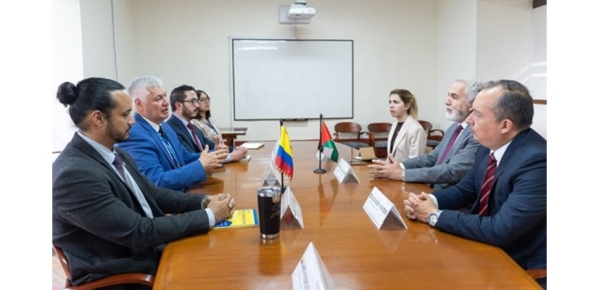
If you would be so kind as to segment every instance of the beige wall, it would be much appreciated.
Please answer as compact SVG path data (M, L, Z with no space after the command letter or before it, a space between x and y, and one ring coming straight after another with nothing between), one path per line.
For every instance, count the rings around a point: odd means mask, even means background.
M523 82L527 76L532 50L532 10L530 1L456 0L343 1L339 0L307 2L318 11L310 24L294 26L278 24L278 5L291 4L289 0L226 1L144 0L112 1L108 0L84 0L90 5L100 5L93 13L100 14L115 10L115 37L105 35L107 27L112 27L112 15L91 16L92 21L82 20L84 35L93 34L107 43L115 43L114 51L99 52L95 47L84 51L85 77L103 75L112 69L114 77L127 86L135 76L153 74L162 78L168 91L183 83L206 90L213 98L212 110L215 121L220 127L233 126L250 127L245 140L274 140L278 138L278 121L233 121L231 111L229 37L325 39L353 39L355 44L354 67L355 121L366 127L370 122L395 121L389 116L387 102L389 90L396 88L406 88L414 93L418 101L420 119L430 120L437 127L445 129L449 124L444 118L443 104L448 86L456 78L474 76L481 80L496 78L515 78ZM318 121L287 123L289 133L292 139L318 139ZM339 120L327 120L330 129ZM507 25L500 25L508 18L512 19ZM103 19L103 25L95 19Z
M52 19L52 82L51 91L47 94L52 97L52 151L60 151L71 139L76 129L65 108L56 98L56 91L59 85L66 81L71 82L75 84L83 78L83 63L81 17L79 0L53 0Z
M184 83L206 90L213 97L212 112L216 122L221 126L231 125L249 127L247 140L277 139L279 135L278 121L231 121L229 37L277 38L326 39L353 39L355 52L354 67L355 121L366 127L369 122L393 121L388 112L387 100L389 91L395 88L406 88L412 91L420 101L435 96L436 49L436 6L434 0L418 1L372 1L366 2L333 0L310 3L317 9L317 14L308 25L291 26L278 24L278 5L289 4L289 1L254 1L250 4L246 1L133 1L132 5L136 49L135 60L137 74L154 74L164 79L167 90ZM318 139L318 121L287 123L291 139ZM434 117L434 108L422 106L421 117ZM332 128L336 121L331 120L327 122Z
M530 1L519 1L513 0L507 1L487 0L480 1L478 6L477 47L477 75L481 80L500 79L514 79L526 85L530 89L534 99L546 99L545 89L546 57L546 25L545 12L546 6L533 10ZM546 138L546 105L535 105L533 128ZM532 78L532 76L539 75L541 71L543 77Z
M445 119L445 103L448 89L453 81L459 78L476 78L476 62L477 0L438 0L438 13L437 20L438 38L437 87L436 96L431 100L436 109L436 114L430 121L434 128L442 128L444 131L451 123Z

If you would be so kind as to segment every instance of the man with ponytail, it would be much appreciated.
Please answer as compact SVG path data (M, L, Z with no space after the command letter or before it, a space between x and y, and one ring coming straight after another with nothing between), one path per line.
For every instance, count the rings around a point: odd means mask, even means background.
M53 244L62 249L69 263L71 282L75 285L96 280L110 275L126 273L144 273L155 275L163 246L170 241L208 232L215 224L224 220L231 215L235 207L235 200L228 194L213 196L202 194L194 195L157 187L140 173L131 157L124 151L117 148L113 144L128 139L130 128L134 123L131 98L122 85L115 81L101 78L88 78L75 85L69 82L61 83L57 93L58 100L68 108L70 117L79 129L53 164L53 204L52 217ZM132 284L123 289L136 289Z

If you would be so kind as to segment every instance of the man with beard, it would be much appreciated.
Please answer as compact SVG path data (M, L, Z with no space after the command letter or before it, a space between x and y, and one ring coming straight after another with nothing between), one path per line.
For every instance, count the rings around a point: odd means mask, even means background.
M375 177L402 180L408 182L422 182L430 184L437 191L459 182L467 173L473 165L475 154L480 145L473 137L470 126L466 121L475 97L482 88L482 84L463 79L458 79L451 84L446 100L446 119L454 122L447 130L440 144L434 149L428 153L399 163L392 160L381 161L376 159L371 166L371 172Z
M215 196L200 194L193 195L156 187L140 173L131 157L125 152L113 146L117 142L127 140L132 126L135 122L131 115L132 107L131 98L122 85L115 81L101 78L88 78L75 85L69 82L61 83L57 93L58 100L68 108L70 117L79 129L53 164L52 175L52 233L53 244L62 249L69 263L70 282L75 285L97 280L111 275L129 273L140 273L155 274L159 263L162 245L175 240L207 232L214 224L224 220L233 213L235 202L228 193ZM109 289L139 289L132 285L127 285L119 288L113 286Z
M127 89L133 100L135 111L134 118L136 123L132 126L129 139L118 143L118 147L128 152L134 159L139 169L144 175L158 186L181 191L185 191L195 184L207 180L207 174L212 173L215 169L220 168L228 153L226 149L218 149L211 152L207 150L201 154L188 152L182 145L173 129L163 121L169 117L169 102L161 80L153 76L143 76L135 79Z
M206 150L206 146L212 150L220 148L230 151L229 147L223 144L215 144L205 136L200 129L190 122L199 113L199 97L193 87L188 85L182 85L172 90L170 98L171 108L173 113L170 118L166 121L176 133L181 143L189 153L201 153ZM238 161L246 155L247 151L243 146L236 148L230 148L233 150L227 156L224 162Z

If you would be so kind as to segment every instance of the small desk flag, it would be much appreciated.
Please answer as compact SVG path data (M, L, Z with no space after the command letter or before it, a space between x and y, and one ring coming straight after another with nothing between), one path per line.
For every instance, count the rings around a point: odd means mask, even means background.
M275 164L278 170L289 177L291 181L293 174L293 167L292 150L288 134L286 128L282 124L280 135L280 139L278 143L277 153L275 161Z
M336 162L338 162L339 155L337 149L329 131L324 121L322 119L321 124L321 139L320 137L321 143L318 149L321 150L326 157Z

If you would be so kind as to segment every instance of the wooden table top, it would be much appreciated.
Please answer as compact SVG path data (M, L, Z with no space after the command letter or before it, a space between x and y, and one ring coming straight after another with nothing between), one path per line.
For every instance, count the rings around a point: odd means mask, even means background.
M317 141L292 141L294 168L294 179L288 183L301 207L305 229L282 224L279 238L266 243L260 238L259 227L210 230L208 234L188 238L169 243L164 250L153 289L292 289L291 275L310 242L314 244L337 289L540 289L537 283L532 279L501 249L441 232L423 223L408 220L403 211L402 202L410 192L432 191L422 184L376 179L369 175L367 166L352 166L361 182L339 184L333 173L336 162L324 161L323 166L328 172L322 175L312 173L318 166L316 155ZM222 172L215 173L196 192L218 193L225 192L232 194L236 200L237 208L257 208L257 192L275 142L267 142L262 149L250 150L251 162L226 164ZM378 187L396 206L409 227L387 226L378 230L362 208L373 187ZM349 161L351 153L347 146L336 144L341 156Z

